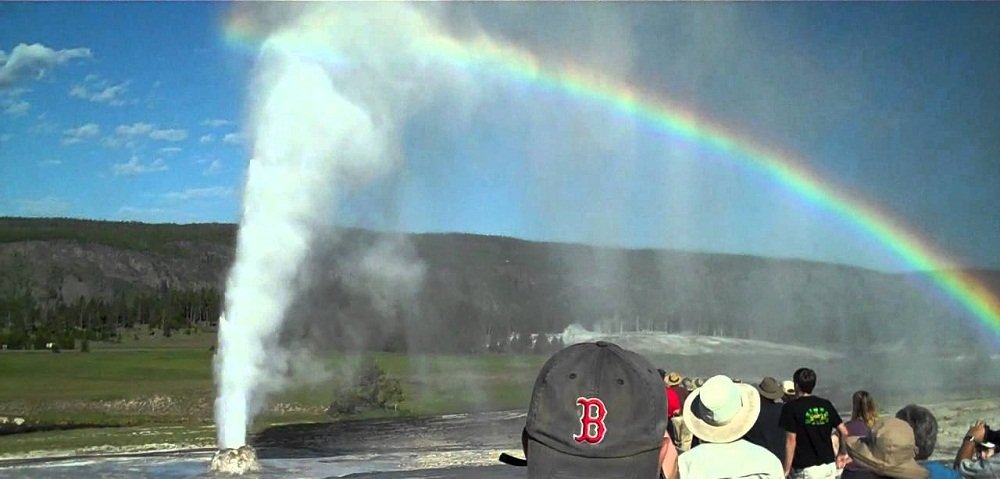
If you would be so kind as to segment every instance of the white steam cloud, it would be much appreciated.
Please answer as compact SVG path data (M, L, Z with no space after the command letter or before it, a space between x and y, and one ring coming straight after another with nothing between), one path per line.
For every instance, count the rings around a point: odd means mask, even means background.
M430 76L443 74L430 69L413 46L412 39L425 34L433 25L410 5L388 4L358 6L340 4L293 7L300 14L270 35L261 48L252 95L254 99L250 129L253 155L248 167L236 257L227 282L224 315L220 321L219 350L215 360L217 388L216 413L219 448L234 448L246 444L247 429L254 414L263 406L267 395L288 385L291 370L297 373L308 367L306 353L279 340L287 314L309 282L308 258L322 228L333 222L338 198L391 172L399 163L396 131L412 109L426 98L430 85L441 84ZM424 270L403 248L379 244L362 254L360 264L375 299L387 292L378 290L379 277L391 277L397 290L418 289ZM275 10L262 10L272 22Z

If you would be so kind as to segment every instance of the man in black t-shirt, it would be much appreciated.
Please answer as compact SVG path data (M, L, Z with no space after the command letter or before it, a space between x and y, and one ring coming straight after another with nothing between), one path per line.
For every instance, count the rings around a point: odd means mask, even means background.
M833 479L837 472L836 456L833 450L832 433L835 428L840 434L841 449L838 455L844 455L843 438L847 438L847 431L838 412L828 400L812 395L816 380L816 372L807 368L801 368L792 375L797 397L783 406L778 425L786 432L786 454L784 462L784 471L787 476L794 472L795 479Z

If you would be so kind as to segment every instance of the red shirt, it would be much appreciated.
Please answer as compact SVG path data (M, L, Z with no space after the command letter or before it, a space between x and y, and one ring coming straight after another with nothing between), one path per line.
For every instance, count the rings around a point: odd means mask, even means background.
M676 391L675 391L670 387L666 387L667 403L667 417L673 417L675 412L681 409L682 405L679 397Z

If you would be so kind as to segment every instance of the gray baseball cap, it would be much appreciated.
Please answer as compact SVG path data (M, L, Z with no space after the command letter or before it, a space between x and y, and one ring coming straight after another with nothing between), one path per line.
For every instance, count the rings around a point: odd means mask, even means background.
M667 424L665 387L655 368L642 356L606 342L576 344L559 351L546 362L536 379L526 420L525 435L529 478L656 478L659 472L659 454Z

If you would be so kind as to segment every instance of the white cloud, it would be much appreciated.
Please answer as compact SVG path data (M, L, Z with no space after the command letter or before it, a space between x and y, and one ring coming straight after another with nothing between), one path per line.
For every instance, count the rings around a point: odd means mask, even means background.
M162 154L174 154L179 153L183 151L183 149L179 147L166 147L158 149L160 150L157 151Z
M203 175L209 176L217 174L222 171L222 164L220 160L216 159L212 160L208 167L203 171Z
M47 196L39 199L20 199L16 201L20 214L27 216L55 216L65 214L70 208L70 203L63 199L53 196Z
M39 165L44 166L57 166L62 164L62 160L44 160L39 162Z
M3 63L0 67L0 89L10 88L17 82L25 78L43 78L53 66L64 64L74 59L91 58L91 51L86 48L79 48L56 50L40 44L27 44L21 43L14 48L9 55L0 51Z
M115 176L133 176L141 174L164 171L169 168L162 159L157 159L151 162L143 162L136 156L132 156L128 162L122 163L116 163L112 165L112 170Z
M106 146L115 148L125 146L132 148L136 146L140 137L147 137L151 139L156 140L175 142L181 141L187 138L188 132L182 129L162 129L153 124L142 122L137 122L129 125L119 125L115 130L115 135L103 139L102 144ZM180 152L180 148L176 150L163 150L172 153Z
M90 81L89 84L78 84L73 86L69 92L70 96L98 103L104 103L116 106L127 104L123 97L127 91L129 82L124 82L117 85L107 85L106 81L101 80L95 83ZM96 77L89 74L87 78Z
M100 132L100 126L94 123L89 123L79 127L68 129L63 131L64 138L62 140L62 144L72 144L79 143L83 141L97 136Z
M244 139L242 134L236 133L229 133L224 136L222 140L224 143L231 144L241 144Z
M138 136L148 134L155 128L154 125L138 122L131 125L119 125L115 131L117 135L126 136Z
M13 116L18 116L23 115L27 113L31 106L27 101L21 100L15 100L17 101L12 101L6 104L4 111L5 114Z
M215 128L230 126L234 124L232 121L221 119L206 119L201 122L201 125L210 127Z
M199 138L199 142L202 144L212 143L210 142L214 141L214 136L210 134L206 135L204 135Z
M159 130L154 130L149 133L149 138L156 140L170 141L173 142L181 141L187 138L188 134L186 130L180 129L157 129Z
M184 201L193 199L210 198L218 198L231 196L234 190L230 187L216 186L215 187L197 188L188 189L183 191L173 192L167 193L163 195L164 199L179 201Z

